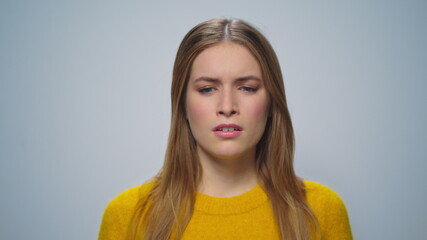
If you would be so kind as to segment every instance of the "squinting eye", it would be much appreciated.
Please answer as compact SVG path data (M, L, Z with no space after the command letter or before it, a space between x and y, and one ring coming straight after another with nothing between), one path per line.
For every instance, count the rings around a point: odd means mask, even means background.
M209 88L204 88L197 90L201 93L204 94L213 92L214 89L211 87L207 87Z
M256 92L258 89L257 88L247 87L241 87L242 90L246 92Z

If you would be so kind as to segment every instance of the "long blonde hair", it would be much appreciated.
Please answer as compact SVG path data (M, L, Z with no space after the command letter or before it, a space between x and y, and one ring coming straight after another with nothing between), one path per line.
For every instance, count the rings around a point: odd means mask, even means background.
M197 188L201 172L201 168L196 151L196 143L185 116L186 110L185 102L187 85L193 62L198 54L215 44L228 41L240 44L248 49L258 61L262 71L264 83L270 98L270 113L263 136L257 146L256 166L262 185L270 200L282 239L306 240L311 238L313 231L318 231L318 225L316 217L308 205L305 198L305 189L303 181L296 176L293 168L294 148L294 134L290 116L287 105L281 69L275 52L264 36L256 29L242 20L232 19L212 19L196 26L187 33L179 47L174 64L171 94L172 115L170 133L163 167L154 180L154 186L150 193L138 202L128 230L128 239L156 240L179 239L182 235L192 215Z

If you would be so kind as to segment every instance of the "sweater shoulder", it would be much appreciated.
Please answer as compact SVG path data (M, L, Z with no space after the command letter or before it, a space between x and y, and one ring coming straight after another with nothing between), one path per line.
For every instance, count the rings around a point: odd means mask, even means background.
M127 228L135 210L135 207L139 200L142 200L148 196L154 185L152 181L144 184L140 186L133 187L124 191L111 200L105 209L102 220L98 237L99 240L108 240L113 239L117 240L121 239L125 239Z
M304 180L305 188L306 189L307 201L315 203L311 200L322 201L334 201L340 200L342 201L339 195L333 190L329 187L313 181Z
M349 219L346 207L341 197L332 189L319 183L305 180L306 194L307 202L314 212L319 222L322 234L326 239L352 239L352 236Z
M327 212L334 211L341 211L345 210L345 206L342 199L335 191L328 187L319 183L305 180L306 195L307 201L310 206L315 212L316 214L325 212L326 209ZM322 217L321 215L317 217Z
M150 182L145 183L142 185L133 187L126 190L122 192L118 195L112 200L110 202L107 207L107 209L110 207L114 208L119 207L119 208L126 207L124 208L130 207L134 207L135 204L141 199L146 198L152 189L154 184L151 180Z

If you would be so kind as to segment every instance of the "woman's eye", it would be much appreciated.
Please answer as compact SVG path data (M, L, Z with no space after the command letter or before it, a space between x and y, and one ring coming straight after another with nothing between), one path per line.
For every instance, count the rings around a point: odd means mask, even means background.
M255 92L259 89L256 88L250 87L241 87L241 91L242 90L246 92Z
M199 92L203 94L210 93L214 91L214 88L210 87L206 87L208 88L203 88L198 90Z

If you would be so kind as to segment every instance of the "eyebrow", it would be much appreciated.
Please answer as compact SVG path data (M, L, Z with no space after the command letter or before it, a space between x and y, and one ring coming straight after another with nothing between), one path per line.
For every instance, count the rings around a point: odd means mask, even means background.
M202 76L203 77L200 77L194 80L194 83L202 81L213 82L218 82L219 80L218 78L214 78Z
M260 82L262 82L263 81L259 78L253 75L249 75L249 76L240 77L235 80L235 81L242 82L246 81L253 80ZM218 82L221 81L217 78L214 78L203 76L194 80L194 83L201 81L214 82Z
M236 79L236 81L242 81L255 80L259 82L261 82L263 81L259 78L255 76L251 75L242 77Z

